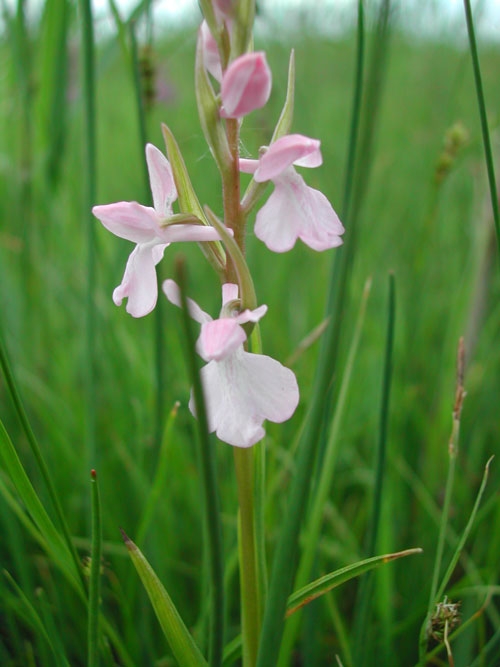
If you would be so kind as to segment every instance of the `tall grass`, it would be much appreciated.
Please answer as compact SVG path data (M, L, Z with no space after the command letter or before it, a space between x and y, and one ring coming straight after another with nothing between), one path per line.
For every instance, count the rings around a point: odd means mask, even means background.
M274 77L271 102L243 125L243 149L253 154L269 137L284 100L290 47L295 48L296 80L293 131L321 138L324 166L308 175L310 184L326 193L346 222L345 246L331 274L332 252L317 254L302 246L284 255L272 255L250 234L247 241L259 302L272 304L262 328L264 351L283 360L291 356L301 391L301 406L292 421L282 425L267 424L264 520L268 563L284 548L277 537L288 513L288 492L300 475L301 425L312 404L320 341L300 344L323 320L329 279L343 294L332 299L336 332L334 374L322 386L322 422L299 500L305 522L290 527L308 581L369 556L422 546L423 554L391 563L310 603L299 623L290 618L282 628L287 652L281 664L332 665L337 654L343 665L384 664L450 664L440 629L419 654L419 639L432 591L460 604L461 625L449 628L449 646L456 666L500 662L497 602L500 513L497 464L493 461L480 507L475 506L487 460L498 450L500 283L490 190L492 166L498 153L498 45L477 43L485 113L479 118L474 73L467 45L452 40L417 38L401 32L384 2L376 15L362 2L352 2L362 20L338 37L317 34L305 19L301 31L282 31L264 11L255 45L266 50ZM78 7L66 0L47 0L39 17L28 20L23 0L13 10L4 5L1 43L0 113L5 131L0 134L0 330L5 349L0 395L0 555L0 663L7 665L87 664L87 576L101 576L100 619L93 599L91 664L163 665L174 664L149 602L137 582L118 528L122 527L150 562L206 656L211 635L210 585L196 423L186 409L191 381L183 362L183 314L165 305L159 313L136 321L110 302L130 248L86 221L90 204L144 198L143 136L162 148L160 122L166 122L178 140L200 200L220 215L219 183L197 122L193 85L195 28L186 27L143 38L141 17L148 3L137 6L133 29L117 14L112 33L95 47L95 159L88 157L91 84L83 79L84 40ZM213 440L224 542L225 643L234 640L238 655L237 491L230 448ZM452 491L447 491L448 445L454 403L456 346L463 334L465 347L464 402ZM183 247L191 295L209 312L217 312L216 290L196 248ZM103 557L100 573L77 564L96 552L96 520L92 539L90 466L98 468ZM145 123L137 93L142 53L161 99L149 99ZM270 581L281 626L289 583L277 593ZM487 173L482 149L486 130L493 160ZM161 266L165 276L174 276L175 249ZM393 274L398 298L388 303L387 280ZM317 535L320 528L314 559L306 536ZM318 509L313 494L317 484L325 501ZM373 285L361 308L360 304L368 277ZM321 478L325 461L333 478Z

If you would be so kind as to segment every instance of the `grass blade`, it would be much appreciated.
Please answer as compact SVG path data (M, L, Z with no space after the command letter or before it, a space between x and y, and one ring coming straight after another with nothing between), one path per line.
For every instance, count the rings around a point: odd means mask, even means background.
M100 498L96 472L92 469L91 474L92 510L92 541L90 575L89 592L88 627L88 667L98 667L99 661L99 617L101 578L102 529Z
M87 233L85 324L85 419L86 429L85 434L88 468L93 468L97 464L96 433L95 349L96 331L96 310L94 300L96 277L96 222L91 210L96 201L96 185L97 181L96 156L96 121L94 36L91 0L79 0L81 27L81 37L83 48L83 92L84 114L84 155L83 166L84 182L83 211L82 215Z
M346 365L343 375L337 403L333 419L330 428L318 483L303 535L304 546L295 582L296 587L302 587L310 577L322 526L324 508L331 488L334 469L337 458L340 427L345 408L353 368L361 336L369 293L371 288L371 279L366 283ZM289 665L291 653L298 629L301 614L297 614L286 626L280 658L280 666Z
M464 0L464 6L472 61L481 126L491 201L493 215L496 233L498 250L500 254L500 220L498 198L493 158L487 118L486 106L480 66L471 7L470 0Z
M177 610L170 597L150 565L136 545L130 540L126 534L122 531L123 538L129 554L143 584L174 656L180 667L207 667L207 662L203 657Z
M16 412L38 467L41 473L64 536L66 546L73 560L74 568L79 575L81 583L84 584L80 563L77 553L72 541L70 533L59 499L47 466L43 457L42 452L29 422L14 375L10 367L7 353L0 334L0 365ZM17 477L12 478L14 482L22 480L23 488L28 488L29 480L1 422L0 424L4 438L4 443L8 441L9 445L4 451L9 453L9 457L12 462L11 470L16 472ZM24 503L26 502L21 494ZM21 471L24 475L24 480Z
M379 431L376 454L372 514L368 528L367 551L368 555L373 554L376 548L379 530L382 504L383 482L385 475L385 465L387 445L387 433L391 384L395 318L395 284L394 275L390 272L389 279L388 312L387 331L382 390ZM371 576L364 579L359 589L356 614L354 624L354 639L355 643L354 664L359 665L366 664L366 657L369 643L367 640L370 603L372 599L373 580Z
M347 566L326 575L305 586L290 596L288 600L286 617L288 617L315 599L346 582L391 561L414 554L422 553L422 549L418 548L414 548L398 552L372 557Z
M177 278L180 290L187 360L193 388L193 394L197 418L203 485L205 497L205 519L209 544L209 566L211 574L211 589L212 611L210 615L211 622L210 665L216 667L221 665L224 639L224 596L222 531L220 517L220 506L217 488L215 459L213 445L210 440L203 388L198 368L198 362L195 350L196 344L189 312L186 294L186 276L184 263L177 261Z
M21 499L35 524L45 541L51 555L65 573L77 584L81 584L80 574L81 569L75 570L75 563L67 544L55 527L40 500L26 473L15 449L1 421L0 422L0 461L11 479Z

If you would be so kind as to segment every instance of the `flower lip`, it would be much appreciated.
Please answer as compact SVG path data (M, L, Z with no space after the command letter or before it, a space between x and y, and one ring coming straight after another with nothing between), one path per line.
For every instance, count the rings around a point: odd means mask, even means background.
M298 134L294 134L284 136L275 141L260 158L257 169L255 170L254 177L257 182L264 182L269 180L273 180L281 174L289 167L294 164L298 166L313 168L322 165L322 158L320 148L320 141Z

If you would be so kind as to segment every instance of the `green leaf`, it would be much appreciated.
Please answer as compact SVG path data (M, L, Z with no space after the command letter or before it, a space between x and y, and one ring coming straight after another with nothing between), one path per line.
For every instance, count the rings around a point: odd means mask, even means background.
M1 421L0 422L0 463L8 474L33 521L44 538L48 551L67 576L79 587L81 582L79 573L75 571L73 558L66 544L47 513L27 475L14 447Z
M129 554L143 584L174 656L180 667L207 667L207 663L184 623L173 602L152 568L140 550L122 530L123 538Z
M288 75L287 93L281 113L272 136L271 143L275 142L279 138L289 133L292 125L294 108L295 70L295 65L294 50L292 50L290 55ZM263 195L268 183L258 183L252 178L247 188L242 200L242 208L246 217Z
M293 122L294 104L295 78L295 65L294 50L292 49L290 56L289 63L287 88L287 92L284 104L273 134L271 144L281 137L289 133Z
M414 548L389 554L382 555L363 560L330 573L316 580L289 596L285 615L287 618L312 601L344 583L394 560L422 552L422 548ZM223 665L226 667L234 663L241 655L242 644L240 634L225 647Z
M204 224L209 224L204 211L199 201L190 179L187 168L178 144L169 128L164 124L162 124L162 130L166 146L167 154L172 170L177 191L179 207L181 213L194 215ZM199 244L204 255L216 271L222 276L225 266L225 252L223 247L220 242L210 242L208 243Z
M233 29L231 49L231 58L232 60L241 55L246 53L251 43L255 12L255 0L240 0L236 4L236 8L235 23Z
M307 585L291 595L288 599L286 616L289 616L315 599L346 582L380 566L397 559L422 552L422 548L414 548L398 552L372 557L347 566L324 576Z
M66 102L67 76L68 63L67 48L68 32L71 6L67 0L47 0L45 4L42 22L41 40L36 50L36 59L40 68L37 79L36 117L35 126L38 131L38 149L45 159L46 175L54 183L59 175L65 140L66 114L68 107Z
M230 234L225 226L210 209L208 206L205 206L205 213L212 225L218 231L233 262L237 273L240 290L241 307L244 309L254 310L257 306L257 300L253 281L249 270L242 252L234 239ZM252 331L245 326L244 327L248 335Z

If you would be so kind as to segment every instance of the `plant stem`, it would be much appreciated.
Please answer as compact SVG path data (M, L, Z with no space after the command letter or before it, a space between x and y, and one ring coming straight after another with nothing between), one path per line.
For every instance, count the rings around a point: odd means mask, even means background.
M240 186L238 145L239 147L239 127L237 119L228 119L226 123L226 127L228 142L232 159L229 168L222 174L223 180L224 220L227 227L233 230L234 234L234 239L244 256L245 252L245 218L240 203ZM235 268L230 258L227 258L226 277L227 282L238 282Z
M235 447L234 452L235 467L238 486L238 498L240 511L239 518L239 548L243 649L243 663L245 667L253 667L256 663L261 622L261 602L259 592L259 580L257 572L256 542L254 512L254 453L252 449L246 449Z
M263 580L259 573L259 562L257 555L254 497L254 471L255 455L253 450L236 447L234 451L235 468L238 488L239 514L239 550L243 652L243 667L252 667L256 664L261 622L261 612L260 585ZM232 159L228 169L223 172L224 221L227 227L233 230L235 242L244 257L245 249L245 218L240 202L239 149L239 123L237 119L228 119L226 123L227 138ZM238 282L238 274L234 263L228 253L226 269L226 281L231 282Z

